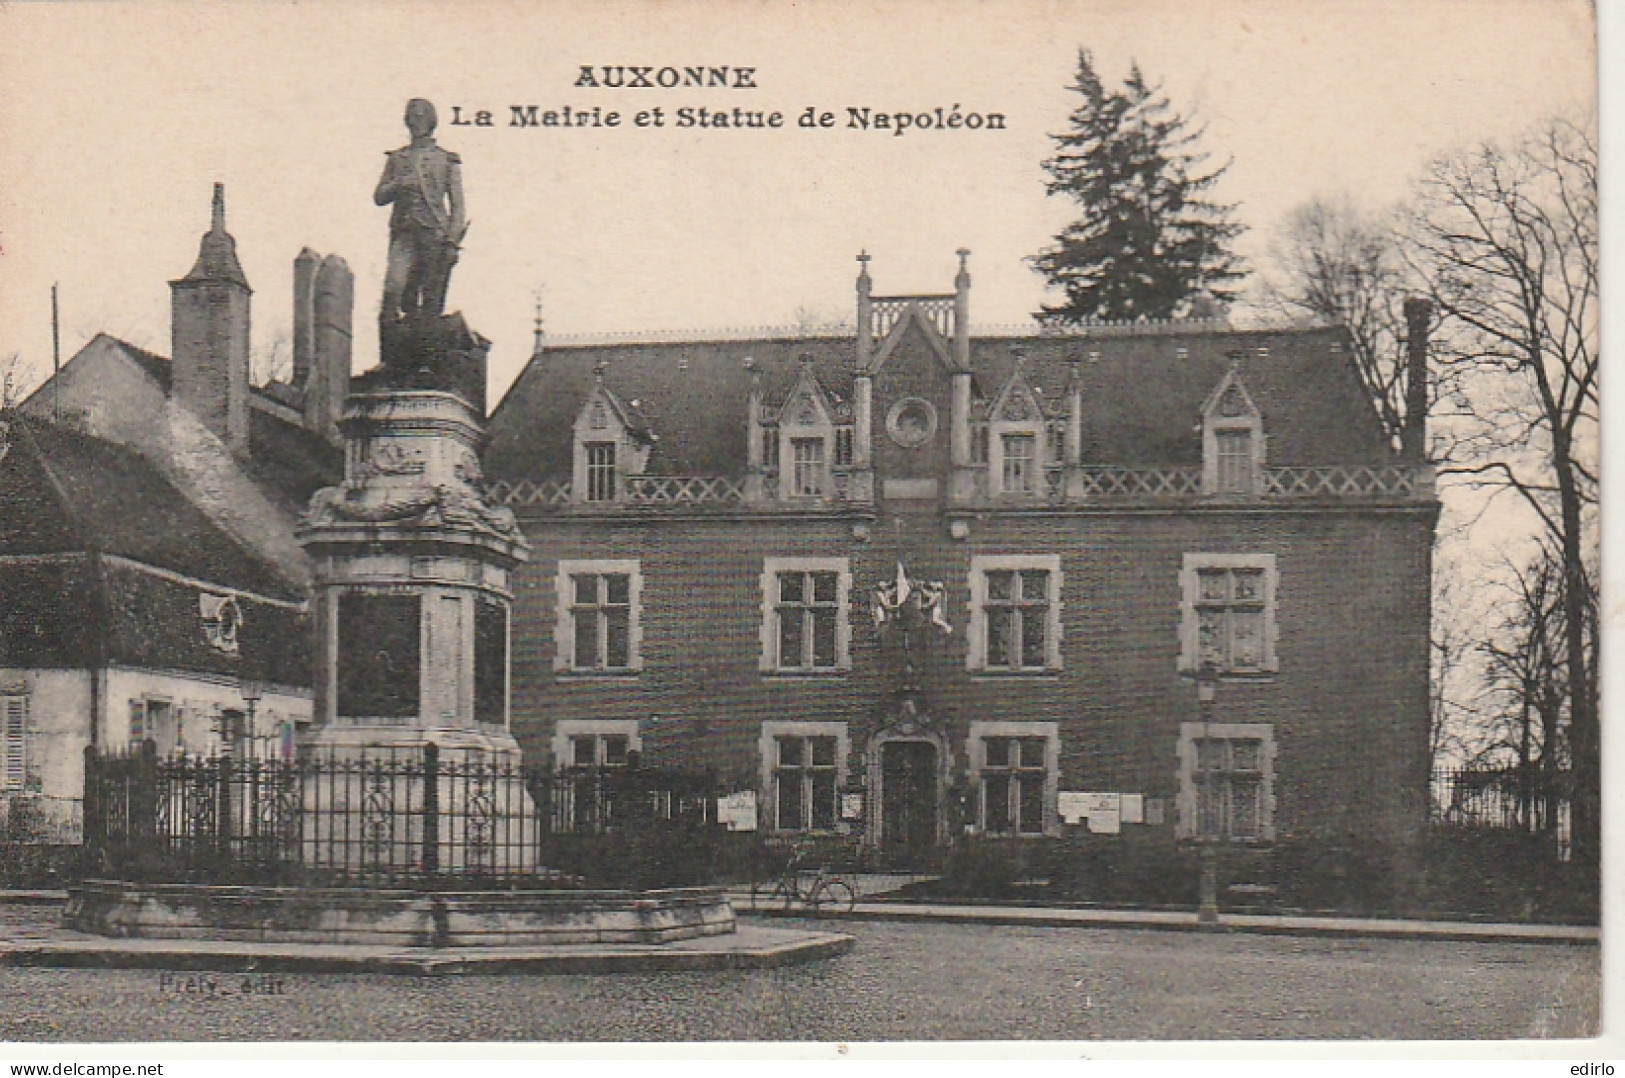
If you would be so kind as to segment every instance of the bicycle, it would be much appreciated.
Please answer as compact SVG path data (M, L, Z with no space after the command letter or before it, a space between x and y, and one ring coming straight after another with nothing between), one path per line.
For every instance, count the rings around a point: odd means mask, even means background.
M786 909L801 905L816 914L825 911L850 912L855 908L857 889L854 881L841 873L832 872L824 865L805 867L810 849L805 843L797 846L778 877L768 881L753 881L751 889L751 908L756 909L764 901L782 901Z

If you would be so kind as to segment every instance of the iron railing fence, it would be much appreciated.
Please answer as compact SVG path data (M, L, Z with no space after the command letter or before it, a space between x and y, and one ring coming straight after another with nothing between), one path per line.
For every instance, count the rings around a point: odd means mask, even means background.
M205 882L274 885L482 889L584 886L647 888L707 883L718 835L715 776L638 768L571 768L558 771L499 762L478 754L444 753L436 747L323 754L304 751L292 758L160 756L148 741L131 752L85 755L84 839L87 875L153 882Z
M1514 765L1497 768L1434 769L1431 782L1430 817L1435 824L1546 835L1552 837L1561 860L1568 860L1571 823L1572 773L1566 770L1547 770L1537 765L1525 767Z

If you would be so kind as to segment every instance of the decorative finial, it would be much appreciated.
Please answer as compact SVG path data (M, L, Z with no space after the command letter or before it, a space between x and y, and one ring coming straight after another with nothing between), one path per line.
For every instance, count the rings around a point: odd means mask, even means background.
M814 362L814 356L809 352L803 351L798 357L800 366L804 370L810 370Z
M213 187L211 231L217 233L225 233L224 183L216 182Z
M962 247L956 251L960 264L959 268L962 273L968 269L968 258L972 252L968 248Z
M864 272L867 272L867 265L871 260L872 256L867 253L866 249L862 249L857 257L857 261L862 265Z
M594 365L595 380L601 384L604 379L604 375L610 365L608 359L601 359Z
M539 352L542 348L544 333L544 327L542 294L539 289L534 295L535 303L534 326L534 349Z

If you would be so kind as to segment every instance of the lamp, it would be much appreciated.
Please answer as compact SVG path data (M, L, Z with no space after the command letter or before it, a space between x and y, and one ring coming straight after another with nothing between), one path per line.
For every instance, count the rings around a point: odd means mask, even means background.
M1194 673L1202 726L1201 739L1195 747L1193 765L1201 769L1201 783L1195 815L1200 875L1199 882L1198 924L1215 927L1220 923L1217 899L1217 849L1220 839L1216 821L1205 818L1204 808L1212 805L1212 767L1202 767L1201 754L1210 739L1213 705L1221 673L1211 661L1205 661Z
M238 691L245 704L245 728L242 732L245 737L251 738L255 729L255 713L257 704L264 696L264 687L260 682L245 678L238 678ZM227 749L238 739L236 730L226 730Z

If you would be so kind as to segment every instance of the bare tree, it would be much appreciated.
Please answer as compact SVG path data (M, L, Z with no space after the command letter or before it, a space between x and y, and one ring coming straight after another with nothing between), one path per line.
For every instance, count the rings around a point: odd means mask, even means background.
M33 389L36 375L33 367L22 360L20 353L15 352L0 361L0 411L12 409L22 402Z
M1546 542L1531 562L1514 574L1509 586L1505 614L1497 637L1480 645L1487 660L1486 677L1502 703L1493 723L1496 736L1486 748L1484 757L1514 761L1521 824L1528 830L1551 830L1557 823L1558 773L1566 764L1565 730L1569 713L1568 669L1564 641L1564 575L1559 552Z
M1598 265L1596 144L1588 127L1561 120L1550 122L1515 147L1488 146L1434 163L1425 177L1408 231L1408 259L1426 283L1442 319L1433 357L1440 368L1458 377L1466 409L1441 474L1489 495L1513 494L1531 509L1562 570L1562 642L1575 786L1573 815L1575 856L1593 864L1599 853L1600 818L1594 579L1588 572L1596 498L1598 374L1597 329Z
M1481 714L1474 700L1476 627L1460 596L1465 582L1457 565L1440 551L1435 554L1433 598L1434 616L1431 620L1429 739L1430 760L1435 768L1464 762L1479 754L1482 731Z
M293 365L289 340L287 334L280 334L271 341L268 348L255 357L253 375L254 385L265 385L274 381L285 380L291 377Z
M1367 213L1346 196L1336 199L1316 198L1298 207L1288 217L1269 247L1269 268L1261 292L1262 307L1284 315L1305 316L1344 325L1350 333L1354 361L1387 435L1397 444L1405 423L1408 364L1405 355L1406 324L1401 307L1414 278L1404 258L1393 215Z

